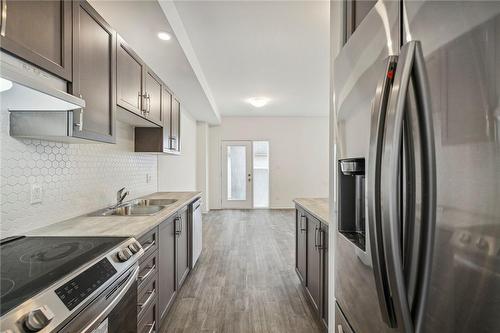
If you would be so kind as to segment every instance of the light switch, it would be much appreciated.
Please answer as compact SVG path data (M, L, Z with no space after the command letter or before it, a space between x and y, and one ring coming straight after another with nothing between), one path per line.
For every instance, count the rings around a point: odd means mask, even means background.
M41 185L39 184L32 184L31 189L31 204L35 204L43 202L42 201L43 190Z

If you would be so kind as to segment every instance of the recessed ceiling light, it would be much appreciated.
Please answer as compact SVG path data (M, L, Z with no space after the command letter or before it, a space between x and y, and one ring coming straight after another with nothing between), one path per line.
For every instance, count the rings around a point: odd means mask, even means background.
M10 89L12 86L13 85L11 81L5 79L0 77L0 92L2 92Z
M269 103L270 99L266 97L250 97L245 101L255 107L259 108L264 106Z
M166 32L159 32L158 34L158 38L162 40L167 41L171 39L172 38L171 34L170 34Z

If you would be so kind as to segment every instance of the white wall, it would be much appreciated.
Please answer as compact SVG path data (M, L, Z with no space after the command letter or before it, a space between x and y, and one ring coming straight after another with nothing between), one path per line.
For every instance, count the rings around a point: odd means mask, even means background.
M268 140L270 144L270 208L290 208L294 206L292 200L298 197L328 197L328 144L329 140L328 123L328 117L223 117L221 125L210 128L210 186L209 190L210 194L209 202L211 210L221 208L221 140Z
M196 184L196 157L197 151L196 147L197 141L196 137L197 135L196 121L191 115L186 112L181 112L181 155L158 155L158 191L194 191L197 189Z
M197 190L202 192L202 211L206 213L209 209L209 140L209 127L208 123L204 122L197 122L197 138L196 136L197 143L196 147L197 151L196 162L197 162L196 171L196 176Z
M125 186L130 192L129 199L149 194L157 191L157 156L134 152L133 128L121 122L117 122L117 144L94 143L76 144L59 143L40 140L20 140L9 136L9 111L0 109L0 202L1 218L0 238L21 234L33 229L45 226L103 208L116 202L116 190ZM30 198L32 184L42 185L42 203L31 204ZM146 174L152 177L148 183Z

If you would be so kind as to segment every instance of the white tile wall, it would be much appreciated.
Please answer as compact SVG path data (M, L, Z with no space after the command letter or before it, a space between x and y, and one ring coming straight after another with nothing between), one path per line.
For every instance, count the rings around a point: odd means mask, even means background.
M118 121L117 126L117 144L72 144L35 140L18 140L9 136L8 123L8 111L0 109L0 181L1 201L0 234L1 238L17 234L99 209L115 202L117 190L124 186L130 190L131 199L157 191L157 156L133 152L133 128ZM39 184L43 187L42 203L31 204L30 200L32 184ZM151 180L147 183L146 174L151 175Z

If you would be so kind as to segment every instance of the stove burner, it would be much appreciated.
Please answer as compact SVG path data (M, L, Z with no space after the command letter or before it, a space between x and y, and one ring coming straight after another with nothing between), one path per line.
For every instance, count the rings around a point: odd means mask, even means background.
M12 280L7 278L3 278L3 276L0 280L0 298L5 296L6 295L14 288L15 284L16 283Z
M93 244L87 243L82 244L78 242L69 242L55 245L50 247L46 250L42 249L34 253L28 253L20 257L20 261L26 263L40 263L49 262L66 258L67 257L75 252L79 249L84 247L91 248Z

